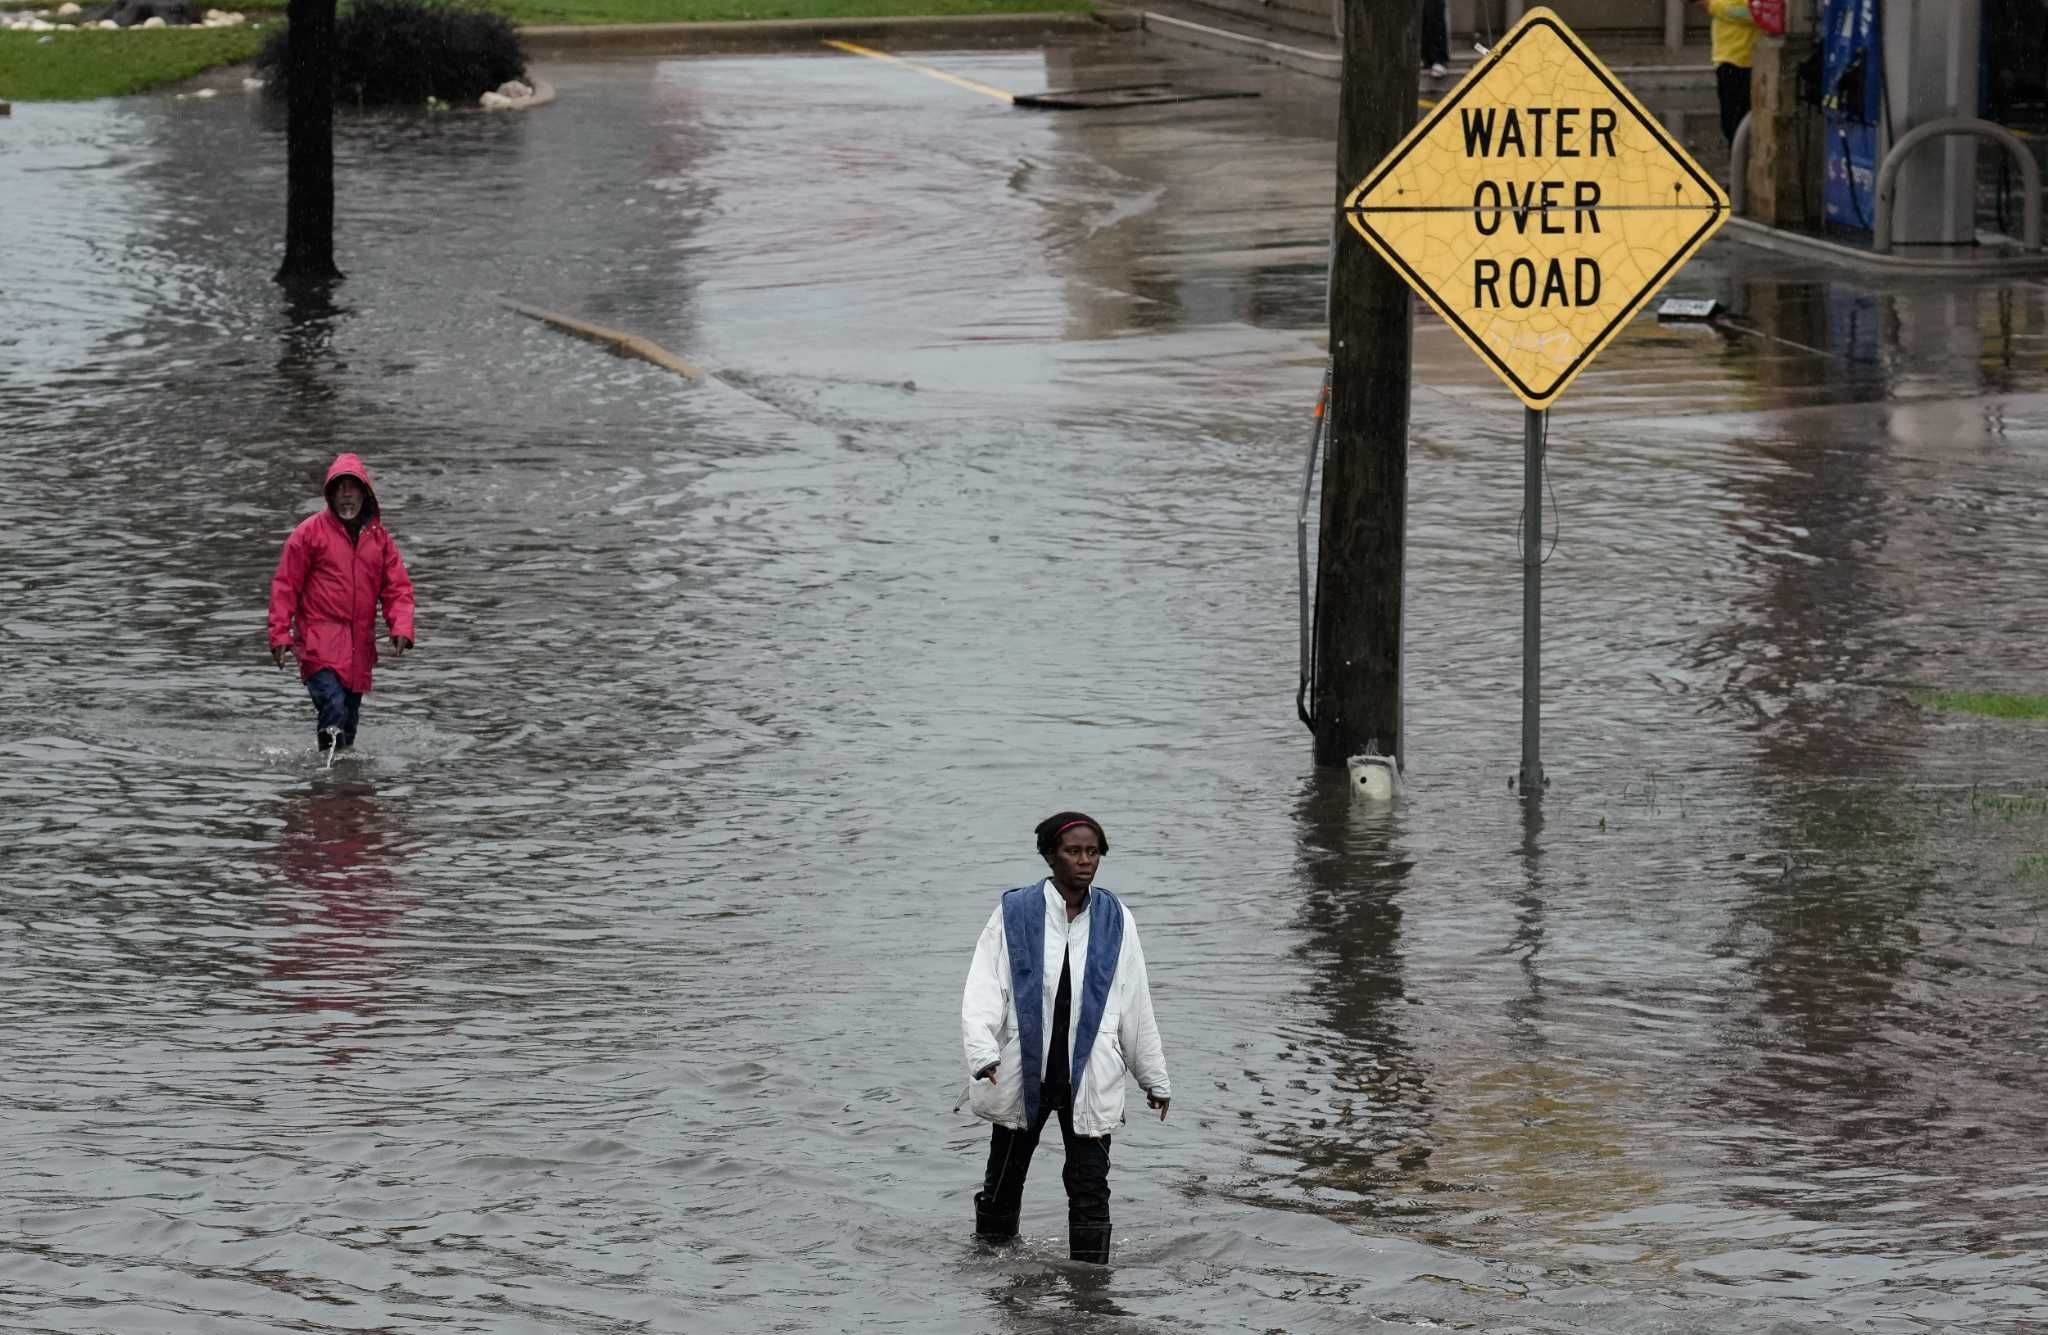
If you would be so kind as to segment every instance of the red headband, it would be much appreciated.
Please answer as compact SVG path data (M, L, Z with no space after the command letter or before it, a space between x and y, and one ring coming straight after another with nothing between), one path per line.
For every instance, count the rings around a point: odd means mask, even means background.
M1078 826L1084 825L1100 830L1091 819L1083 817L1066 823L1058 828L1055 832L1056 839L1068 829Z

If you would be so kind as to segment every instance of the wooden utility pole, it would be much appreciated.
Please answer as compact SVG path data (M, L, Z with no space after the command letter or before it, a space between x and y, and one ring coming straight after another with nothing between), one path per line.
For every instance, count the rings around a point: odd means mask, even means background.
M333 231L334 195L333 146L334 89L333 60L337 0L289 0L286 61L287 127L287 205L285 255L276 282L299 287L332 283L343 276L334 263Z
M1312 711L1317 765L1340 766L1372 741L1383 755L1402 755L1400 691L1407 448L1412 347L1412 301L1408 284L1347 224L1334 229L1329 316L1332 378L1321 507ZM1415 0L1346 0L1335 208L1413 127L1419 91L1419 7Z

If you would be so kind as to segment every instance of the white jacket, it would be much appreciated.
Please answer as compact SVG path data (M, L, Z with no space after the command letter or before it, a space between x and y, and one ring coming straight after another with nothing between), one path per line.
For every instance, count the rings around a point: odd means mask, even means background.
M1124 907L1121 948L1098 1033L1079 1086L1072 1092L1074 1133L1091 1137L1111 1134L1124 1116L1126 1070L1154 1097L1171 1097L1167 1069L1151 1002L1145 964L1133 915ZM1019 1130L1027 1125L1017 1013L1000 901L978 940L962 998L962 1034L973 1109L978 1117ZM1039 887L1045 902L1043 990L1040 996L1023 1000L1042 1009L1041 1043L1050 1047L1053 1005L1065 951L1071 970L1069 1033L1077 1032L1091 915L1084 912L1069 923L1063 899L1048 877ZM1000 1062L995 1083L971 1077L991 1062ZM1041 1070L1048 1054L1040 1051Z

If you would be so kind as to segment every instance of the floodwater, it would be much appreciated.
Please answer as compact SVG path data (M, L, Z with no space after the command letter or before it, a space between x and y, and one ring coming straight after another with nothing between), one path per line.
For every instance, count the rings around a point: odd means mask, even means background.
M562 99L524 116L348 121L341 132L341 286L331 303L287 304L268 281L280 241L281 138L243 95L22 108L0 127L0 495L0 1328L25 1331L2019 1331L2048 1329L2048 816L2040 727L1937 713L1916 688L2041 689L2048 585L2048 289L2024 282L1868 282L1717 241L1673 288L1730 301L1742 331L1635 325L1554 413L1545 632L1547 798L1517 800L1520 408L1439 325L1419 327L1411 506L1408 796L1389 812L1354 811L1295 721L1294 503L1321 362L1322 256L1332 190L1329 89L1127 41L926 57L1013 91L1166 77L1265 96L1104 113L1028 113L886 64L832 54L546 64ZM1173 1116L1116 1135L1114 1269L1068 1263L1054 1144L1033 1176L1019 1251L986 1255L967 1236L985 1131L961 1112L956 1001L973 939L1001 888L1035 877L1031 824L1069 804L1099 815L1115 847L1104 873L1140 919L1174 1079ZM264 591L280 543L338 449L365 455L420 594L419 650L380 671L357 761L315 769L309 707L263 652ZM633 330L714 371L697 385L508 314L504 297Z

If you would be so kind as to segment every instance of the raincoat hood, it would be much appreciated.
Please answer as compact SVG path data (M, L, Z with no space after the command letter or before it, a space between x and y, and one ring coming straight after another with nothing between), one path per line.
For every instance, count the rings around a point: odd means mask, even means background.
M345 477L356 479L367 493L362 512L362 521L365 525L379 516L379 505L367 469L358 456L352 453L342 453L337 456L327 472L323 489L329 508L332 509L334 488L337 481Z

